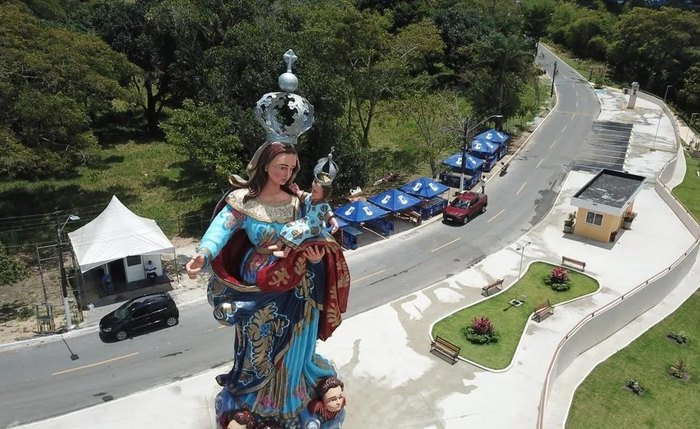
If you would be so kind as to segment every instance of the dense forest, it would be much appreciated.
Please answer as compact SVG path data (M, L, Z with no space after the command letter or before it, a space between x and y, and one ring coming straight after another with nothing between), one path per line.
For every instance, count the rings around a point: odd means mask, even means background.
M0 230L0 241L15 244L38 241L39 235L23 235L28 223L51 226L57 217L43 214L93 204L102 208L113 194L123 195L131 205L147 199L157 206L158 192L175 194L183 211L163 204L160 210L145 208L145 212L162 222L179 222L177 216L203 217L222 190L204 184L225 183L228 174L242 173L246 161L265 136L252 115L253 105L265 93L277 90L277 77L286 70L281 55L291 47L299 58L293 70L301 82L298 91L315 106L315 125L299 142L303 170L300 185L308 184L310 167L332 147L342 170L335 186L338 196L354 187L370 184L391 169L437 173L442 159L459 147L465 125L495 114L505 116L497 126L514 127L512 118L528 117L537 108L526 98L536 96L542 72L533 62L540 39L576 57L606 65L605 82L622 85L637 81L643 90L665 97L681 114L700 111L700 0L663 1L465 0L0 0L0 164L0 177L4 183L0 201L0 216L9 217ZM117 183L97 191L83 189L95 176L133 160L117 148L137 144L164 160L169 156L164 147L188 161L159 165L160 177L138 184ZM38 182L47 188L47 197L35 196L29 184ZM153 166L134 164L132 171L142 169L146 177ZM142 187L164 188L141 196ZM50 228L39 234L44 241L52 239ZM193 185L201 198L192 200ZM140 151L134 158L141 159L149 153ZM397 136L387 143L387 132Z
M241 172L243 162L263 137L249 112L259 97L272 89L282 68L281 53L292 47L300 58L295 68L301 83L299 91L316 106L316 124L302 143L305 156L314 160L334 146L344 161L345 187L360 185L368 179L364 167L372 141L371 128L378 103L393 99L409 113L417 111L416 100L430 106L431 96L449 91L467 101L458 112L439 111L439 105L427 107L446 121L467 115L477 117L498 112L508 117L520 112L520 94L539 72L532 64L537 41L542 38L566 47L576 56L606 61L610 78L619 82L639 81L642 89L661 95L671 86L670 99L683 111L700 111L700 14L676 7L648 8L661 2L522 0L419 1L323 0L145 0L125 1L103 0L2 0L0 12L0 101L4 107L0 115L1 177L26 179L60 177L80 165L96 164L101 145L125 127L179 146L194 161L220 175ZM459 136L438 132L448 124L432 121L433 135L410 148L414 156L431 158L436 146L453 143ZM692 7L694 2L678 2L678 6Z

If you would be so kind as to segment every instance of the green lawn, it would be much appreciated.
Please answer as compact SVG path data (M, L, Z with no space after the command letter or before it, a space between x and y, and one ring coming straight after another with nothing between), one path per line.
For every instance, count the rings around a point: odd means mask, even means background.
M503 369L509 365L515 353L518 344L535 306L547 300L553 305L595 292L599 289L598 282L589 276L569 270L572 286L568 291L558 292L545 285L543 280L555 266L537 261L532 264L522 278L504 292L494 296L475 305L463 309L449 316L435 324L432 334L441 336L461 348L461 356L480 365L494 369ZM471 324L472 319L487 316L493 323L500 336L499 342L486 345L475 345L467 341L463 333L463 328ZM512 307L508 302L512 299L525 296L525 303L519 307ZM541 323L552 323L545 320Z
M700 293L696 291L678 310L648 331L628 346L599 365L579 387L575 393L566 428L666 428L671 429L700 427L700 374L699 367L700 347L700 324L697 319L700 312ZM681 381L669 375L669 368L680 359L685 361L691 376L690 381ZM686 331L690 340L688 346L682 346L668 340L666 334L670 331ZM635 378L646 391L643 396L637 396L623 386L629 378Z
M700 159L693 158L686 154L686 167L687 167L684 179L680 185L673 189L673 195L682 202L688 211L694 215L697 220L700 213L700 178L698 175L698 171L700 171Z

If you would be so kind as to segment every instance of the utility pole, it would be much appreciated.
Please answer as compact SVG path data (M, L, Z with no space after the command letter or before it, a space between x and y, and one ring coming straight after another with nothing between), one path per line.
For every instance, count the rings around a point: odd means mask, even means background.
M464 189L464 182L466 166L466 159L468 147L468 143L470 138L470 134L478 127L491 119L496 118L503 118L503 114L494 114L482 120L478 123L470 127L470 117L465 120L462 138L462 148L461 169L460 184L459 193L462 193Z
M59 213L58 209L55 209L54 215L55 215L58 255L58 259L62 289L63 301L65 316L65 326L66 330L70 330L73 328L68 293L68 282L64 265L62 243L62 233L64 228L68 221L81 219L75 215L69 215L63 224L60 224Z
M552 76L552 80L550 93L550 97L554 96L553 95L555 80L556 75L558 74L557 67L557 61L554 61L554 66Z
M470 120L468 117L465 121L464 126L462 140L462 148L461 169L460 184L459 193L462 193L464 189L464 180L466 165L467 145L469 129L469 124Z

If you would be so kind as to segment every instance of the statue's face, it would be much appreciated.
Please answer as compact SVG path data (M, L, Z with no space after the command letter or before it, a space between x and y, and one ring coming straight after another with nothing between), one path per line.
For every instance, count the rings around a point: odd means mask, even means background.
M296 154L282 153L274 157L270 163L268 164L267 171L269 179L268 180L277 185L281 186L287 183L290 179L293 173L294 168L297 163L297 158Z
M329 412L338 412L343 407L344 403L343 391L341 387L333 387L326 392L323 396L323 400L324 406Z

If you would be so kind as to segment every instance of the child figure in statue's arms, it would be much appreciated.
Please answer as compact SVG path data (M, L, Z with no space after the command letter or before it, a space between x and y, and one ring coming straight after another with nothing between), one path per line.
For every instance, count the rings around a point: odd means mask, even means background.
M294 182L289 187L305 205L305 216L295 221L287 223L280 232L280 239L276 244L269 247L277 257L287 257L292 248L296 249L305 239L319 236L326 225L332 225L332 234L338 230L338 223L327 201L331 193L332 178L329 174L322 172L317 174L312 184L310 193L302 192Z

